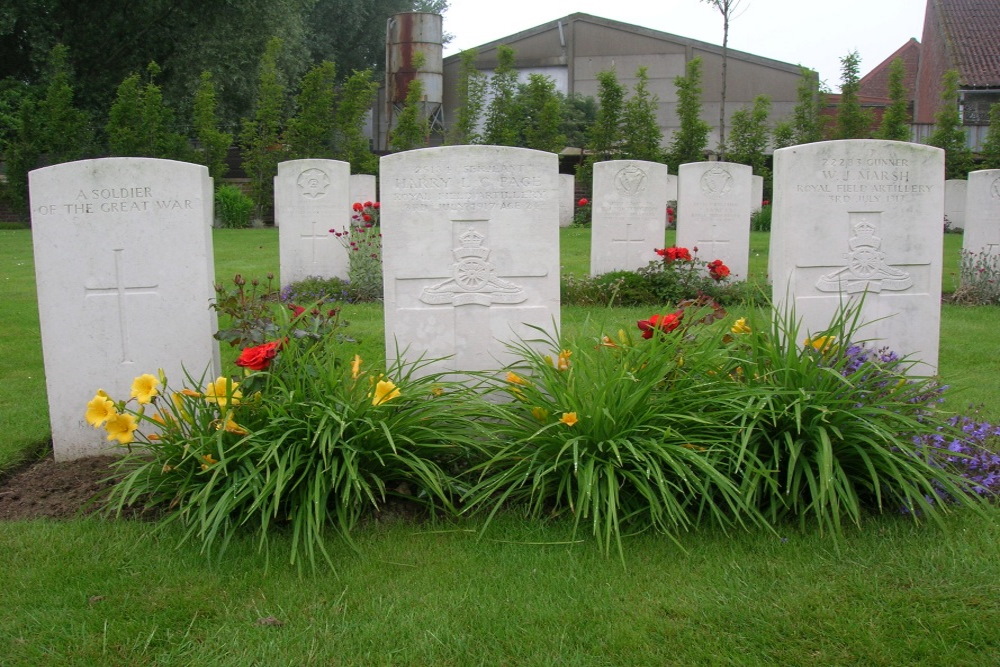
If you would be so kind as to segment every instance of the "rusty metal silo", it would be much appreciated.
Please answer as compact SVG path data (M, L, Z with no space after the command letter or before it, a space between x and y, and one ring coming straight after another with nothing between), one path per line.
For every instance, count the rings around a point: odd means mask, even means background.
M443 131L443 111L442 107L443 93L443 20L440 14L414 12L393 15L387 22L386 63L386 103L390 129L395 126L395 119L405 102L410 82L418 78L423 84L423 113L430 119L432 134Z

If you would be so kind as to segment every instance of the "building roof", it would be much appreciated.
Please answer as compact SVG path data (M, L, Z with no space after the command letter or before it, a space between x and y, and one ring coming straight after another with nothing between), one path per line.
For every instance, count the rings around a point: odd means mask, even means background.
M907 42L863 77L859 80L859 94L866 97L889 99L888 85L890 65L898 58L903 60L906 70L904 81L905 88L911 97L915 91L921 51L921 44L914 38L910 38Z
M1000 87L1000 0L928 0L927 19L931 19L932 14L942 34L950 66L958 70L963 88Z
M676 43L710 53L722 54L722 46L615 20L578 12L539 25L475 47L480 53L493 49L500 45L514 43L536 34L555 29L559 29L575 21L582 21L653 38ZM801 70L801 66L756 55L734 49L730 47L727 51L727 57L742 60L799 74ZM447 62L459 59L457 54L453 54L443 59Z

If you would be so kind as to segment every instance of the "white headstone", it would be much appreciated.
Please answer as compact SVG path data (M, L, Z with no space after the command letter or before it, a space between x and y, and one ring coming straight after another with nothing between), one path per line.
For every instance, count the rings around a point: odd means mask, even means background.
M575 189L575 179L573 175L569 174L559 174L559 223L560 227L568 227L572 226L576 206Z
M657 259L655 249L664 247L665 239L665 214L667 203L667 166L659 163L635 160L613 160L594 163L593 188L590 275L595 276L618 270L636 270Z
M789 147L775 151L774 196L771 241L774 303L780 308L790 299L803 325L802 337L826 329L841 304L864 297L860 319L871 323L860 330L861 339L876 339L900 355L910 355L927 365L915 368L920 373L935 373L938 361L944 192L944 152L937 148L905 142L874 140L837 140Z
M666 178L667 188L667 200L676 202L678 197L678 175L667 174Z
M318 159L304 159L281 162L274 180L275 200L275 218L279 228L280 281L283 286L311 276L346 279L348 274L348 251L331 230L347 229L350 223L349 162Z
M967 203L963 239L963 250L972 253L988 252L995 255L1000 253L1000 169L970 171L968 179Z
M354 213L353 203L377 202L377 180L374 175L366 174L353 174L349 176L350 186L349 204L347 214L349 220Z
M732 279L745 280L749 270L749 253L751 182L752 169L746 165L723 162L698 162L682 164L679 170L679 191L676 245L697 253L698 258L708 262L720 259L730 269Z
M41 334L54 452L57 461L109 453L105 431L88 425L84 418L87 403L103 388L115 401L128 399L134 378L164 368L173 389L180 389L187 373L200 380L202 372L214 379L219 373L216 314L209 306L215 296L212 239L213 186L206 167L194 164L149 158L110 158L64 163L36 170L29 174L33 242Z
M528 149L478 145L417 149L380 158L386 353L389 360L401 353L407 360L452 358L432 364L431 370L475 371L497 369L514 361L504 343L540 336L529 324L557 335L560 318L560 282L557 155Z
M764 180L762 176L752 175L751 178L751 213L758 211L762 208Z
M944 214L950 228L955 229L965 229L966 222L967 190L969 182L963 179L949 179L945 181L945 210Z

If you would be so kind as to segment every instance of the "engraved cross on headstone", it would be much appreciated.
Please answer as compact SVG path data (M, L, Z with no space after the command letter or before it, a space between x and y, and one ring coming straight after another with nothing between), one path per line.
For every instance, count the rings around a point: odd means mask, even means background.
M626 265L632 268L639 268L630 266L643 258L644 254L650 254L650 243L644 236L640 234L641 238L637 238L632 235L636 227L631 219L625 222L624 238L611 238L611 244L618 245L624 244L624 257ZM620 227L615 229L620 232Z
M734 258L730 258L726 257L731 241L727 238L719 238L724 235L719 233L719 226L715 223L710 223L707 234L698 235L708 238L697 238L696 243L697 251L700 258L706 261L712 261L716 259L732 262Z
M301 239L308 245L312 266L316 266L319 260L317 253L317 247L318 243L329 239L329 233L318 233L317 227L320 223L317 221L312 221L312 234L301 234Z
M113 285L105 287L85 286L85 298L110 296L115 298L120 336L121 363L133 363L129 348L129 337L127 305L127 298L134 296L158 296L157 283L142 285L129 285L125 282L123 260L124 248L112 249L114 266L114 278Z

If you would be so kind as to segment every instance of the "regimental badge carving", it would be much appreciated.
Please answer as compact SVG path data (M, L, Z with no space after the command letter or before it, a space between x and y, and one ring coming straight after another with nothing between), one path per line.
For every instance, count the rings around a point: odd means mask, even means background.
M706 171L701 178L700 185L702 192L709 197L719 198L729 193L732 189L734 180L730 172L725 167L715 166Z
M993 198L1000 199L1000 178L996 178L993 182L991 186L990 193Z
M311 168L302 172L296 181L302 196L308 199L314 200L325 196L331 182L329 176L322 170L315 168Z
M844 292L849 293L893 291L904 291L913 285L912 279L906 271L890 266L886 262L886 255L881 250L881 238L876 235L877 228L867 215L862 215L858 222L854 224L849 242L850 252L844 254L848 261L847 266L822 276L817 282L816 289L825 292Z
M452 266L452 277L442 282L423 289L419 300L431 305L446 304L457 306L470 304L489 305L496 303L507 304L521 303L527 299L525 291L520 287L497 276L495 267L489 260L490 250L484 245L487 237L470 227L459 236L460 247L453 249L455 262Z
M619 194L627 196L636 196L645 190L647 186L647 172L634 165L628 165L617 172L614 178L614 187Z

